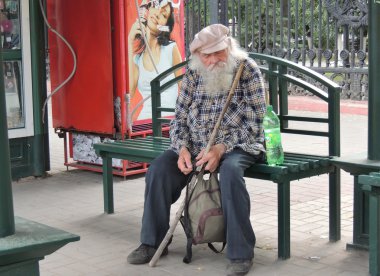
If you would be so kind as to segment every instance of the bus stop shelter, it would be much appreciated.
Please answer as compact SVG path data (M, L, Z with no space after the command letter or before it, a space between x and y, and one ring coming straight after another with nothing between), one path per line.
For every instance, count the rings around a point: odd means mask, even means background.
M0 83L0 164L1 171L0 178L0 245L0 272L21 272L27 275L39 275L38 263L44 256L52 253L67 243L79 240L79 236L38 223L31 222L25 219L14 216L12 195L10 165L8 135L5 108L5 97L3 80L1 78ZM376 45L380 43L380 16L380 0L370 0L368 13L369 19L369 89L368 112L368 151L361 156L343 156L334 160L337 166L351 173L354 177L354 232L353 247L366 246L365 235L367 231L365 222L368 218L368 198L359 188L359 175L380 170L380 131L378 118L380 118L380 71L375 68L380 62L380 55ZM379 261L377 257L377 268L371 265L372 271L378 271ZM0 77L2 74L2 67L0 67Z

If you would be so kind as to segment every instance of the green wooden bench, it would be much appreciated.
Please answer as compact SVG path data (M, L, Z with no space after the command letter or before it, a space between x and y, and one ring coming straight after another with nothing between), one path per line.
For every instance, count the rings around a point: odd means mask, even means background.
M281 166L270 166L263 163L255 164L246 170L245 177L270 180L277 184L278 190L278 257L284 259L290 258L290 182L296 180L323 174L329 174L329 235L330 241L336 241L340 239L340 171L330 161L331 156L340 156L340 87L329 79L307 68L292 62L275 57L256 53L249 54L258 63L268 83L269 97L275 111L279 114L282 133L286 133L327 137L328 153L321 155L293 153L285 153L285 163ZM161 112L174 112L173 108L165 107L161 101L161 93L168 87L177 83L181 78L180 76L162 85L159 83L171 72L184 66L186 61L157 76L151 83L152 91L152 109L153 137L131 139L109 143L101 143L93 145L96 151L103 159L104 211L108 213L114 213L113 194L113 177L112 158L116 158L140 162L150 162L169 147L169 138L162 137L161 126L169 120L161 117ZM289 85L300 87L312 93L326 103L329 111L321 117L303 116L289 116L288 101L288 89ZM319 123L325 125L325 131L290 128L291 122ZM318 85L311 84L312 81L318 83Z

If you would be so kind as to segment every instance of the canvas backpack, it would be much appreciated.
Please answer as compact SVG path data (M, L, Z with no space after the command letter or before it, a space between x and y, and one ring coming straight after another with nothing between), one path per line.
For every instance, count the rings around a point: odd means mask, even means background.
M202 169L197 176L197 179L196 185L191 194L189 194L189 190L187 185L184 212L180 220L187 237L187 253L183 260L186 263L190 263L192 258L192 245L207 243L210 249L219 254L225 248L225 227L221 203L221 198L218 178L217 173L205 173ZM211 244L214 242L223 242L222 250L218 250Z

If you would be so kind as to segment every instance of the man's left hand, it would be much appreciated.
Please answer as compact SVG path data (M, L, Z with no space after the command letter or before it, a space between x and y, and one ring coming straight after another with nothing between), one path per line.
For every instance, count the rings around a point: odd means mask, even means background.
M205 170L212 172L213 172L218 168L222 155L226 152L226 148L224 144L218 144L211 147L209 152L205 155L204 154L204 149L200 152L196 158L197 161L196 164L197 167L202 165L206 163Z

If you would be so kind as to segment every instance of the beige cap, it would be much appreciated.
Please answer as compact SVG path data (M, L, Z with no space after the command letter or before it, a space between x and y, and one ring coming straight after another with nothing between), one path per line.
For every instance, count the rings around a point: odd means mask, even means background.
M194 39L190 45L190 49L191 55L198 51L202 53L207 54L213 53L227 48L231 44L229 35L229 29L225 26L221 24L214 24L208 26L204 28L199 32L195 35Z

